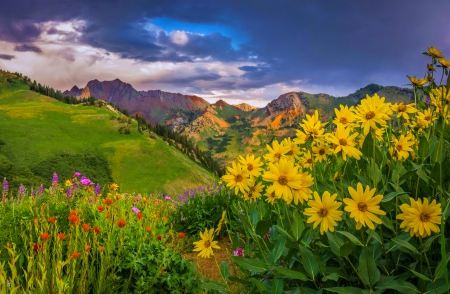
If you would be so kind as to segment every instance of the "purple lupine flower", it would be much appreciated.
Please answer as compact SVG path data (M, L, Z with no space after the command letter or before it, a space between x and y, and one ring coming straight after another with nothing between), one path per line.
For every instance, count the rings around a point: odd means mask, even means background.
M35 196L36 194L36 190L32 190L31 193L32 196Z
M135 207L132 207L132 211L136 212L134 213L138 213L141 211L137 208Z
M213 185L213 189L216 189L217 188L217 184L215 182Z
M211 189L209 185L207 187L207 191L210 192L211 192Z
M18 191L18 196L21 197L25 196L26 192L26 190L25 186L21 183L19 186Z
M9 185L7 179L6 181L6 177L4 177L4 179L2 183L3 191L3 192L7 193L5 192L8 192L9 188Z
M192 197L196 196L195 195L195 191L193 190L190 195Z
M430 103L430 97L429 96L425 96L425 102L428 106Z
M57 174L58 173L54 172L52 178L52 186L55 187L59 184L58 183L59 179Z
M183 202L187 199L186 198L182 196L181 199L182 203Z
M44 190L44 186L41 184L37 191L36 197L38 197L42 196Z
M82 176L80 182L82 185L87 186L92 182L87 178L84 176Z
M199 192L203 192L204 191L204 187L203 186L199 186L198 188Z
M77 171L73 174L77 177L78 177L82 174L81 173Z
M164 199L167 200L171 200L171 197L167 196L165 196Z
M94 192L96 195L100 195L101 193L101 189L99 185L98 184L97 182L96 188L95 186Z
M71 196L71 193L72 191L70 186L69 188L66 192L66 196L69 197Z
M189 190L185 190L184 193L185 196L189 196Z
M244 257L245 256L244 253L244 249L243 249L240 247L238 247L234 252L233 250L233 255L236 256Z

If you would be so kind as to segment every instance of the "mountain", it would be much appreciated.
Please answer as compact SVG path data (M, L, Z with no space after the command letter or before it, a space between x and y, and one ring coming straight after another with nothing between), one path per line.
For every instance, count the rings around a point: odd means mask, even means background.
M167 192L171 194L182 193L184 189L213 183L215 179L212 174L187 156L152 133L142 133L137 130L137 121L130 119L113 119L120 116L106 107L66 104L44 95L29 90L29 86L22 77L11 73L0 71L0 182L5 175L11 183L22 183L35 186L42 183L48 187L53 172L60 174L60 181L64 181L76 170L103 184L109 184L108 175L119 185L122 192ZM102 92L98 92L99 87L89 87L82 89L85 95L113 93L134 93L130 86L117 80L102 86ZM122 133L123 128L129 130L130 134ZM72 93L81 89L71 88ZM100 84L93 81L94 86ZM113 83L119 88L112 87Z
M239 103L241 104L232 105L244 111L248 112L253 111L258 109L258 108L253 106L246 103Z
M101 82L96 79L89 82L84 88L80 89L75 86L70 90L62 93L65 96L74 96L80 98L86 98L92 96L96 98L111 102L122 109L126 109L131 114L138 114L147 119L147 121L153 124L158 123L163 123L175 115L179 111L188 112L204 111L209 103L200 97L189 95L183 95L179 93L171 93L158 90L142 91L136 91L130 84L125 83L118 79L111 81L105 81ZM182 122L185 123L190 121L188 119Z

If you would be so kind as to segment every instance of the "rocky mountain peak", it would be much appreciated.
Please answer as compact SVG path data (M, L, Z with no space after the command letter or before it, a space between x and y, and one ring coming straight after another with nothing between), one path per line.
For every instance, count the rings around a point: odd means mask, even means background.
M258 109L257 107L250 105L246 103L242 103L238 104L232 105L239 109L243 111L248 112L253 111Z

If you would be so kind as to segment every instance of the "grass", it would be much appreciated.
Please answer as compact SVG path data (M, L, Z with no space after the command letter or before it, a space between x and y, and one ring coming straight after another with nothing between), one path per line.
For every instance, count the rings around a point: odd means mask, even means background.
M6 144L0 147L0 152L16 165L32 167L53 156L64 152L74 154L78 154L87 152L101 154L106 157L111 167L114 181L118 183L123 191L148 192L149 188L169 193L180 193L186 188L214 183L215 179L211 173L159 138L151 139L145 134L141 134L134 127L130 135L119 134L118 129L126 124L110 119L113 112L105 108L77 105L68 105L43 95L30 91L27 85L20 83L7 83L4 74L0 79L0 137Z

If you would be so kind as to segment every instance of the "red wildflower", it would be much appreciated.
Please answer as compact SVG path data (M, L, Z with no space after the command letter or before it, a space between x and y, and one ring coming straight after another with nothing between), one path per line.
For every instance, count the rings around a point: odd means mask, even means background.
M38 253L38 252L42 247L42 245L38 244L34 244L33 249L34 252Z
M178 235L179 238L183 238L185 235L185 233L183 232L179 232Z
M72 252L71 256L74 260L75 259L81 254L75 250L74 252L73 250L73 254Z
M103 212L105 208L103 207L105 206L101 206L101 205L97 207L97 209L99 212Z
M48 222L51 223L55 223L56 222L56 218L54 217L52 217L48 219Z
M98 226L94 226L93 230L96 235L102 234L101 233L101 231L99 227Z
M40 238L44 241L48 240L50 238L50 234L49 236L48 232L45 232L41 234Z
M90 244L86 244L88 245L85 245L85 251L88 252L90 248Z
M126 223L123 219L119 219L121 220L118 220L117 225L121 228L123 228L126 224Z
M37 225L39 221L38 218L34 218L33 222L34 222L35 225Z
M82 228L84 231L84 232L88 232L90 228L90 225L88 224L84 224L83 223Z
M77 225L79 224L80 220L77 215L77 212L75 211L71 211L71 213L68 218L68 219L72 224Z
M146 231L150 233L152 229L151 227L147 227L146 230Z
M109 218L110 217L110 213L109 212L106 214L106 218Z
M109 206L112 205L113 201L111 198L107 198L103 201L104 203L105 204Z
M138 215L137 216L139 220L142 220L143 216L144 215L140 212L136 214Z
M58 233L57 236L61 242L62 241L66 238L66 235L63 233Z
M160 241L162 238L162 237L159 233L156 238L156 239Z
M98 246L98 249L101 253L103 251L104 247L102 246Z

